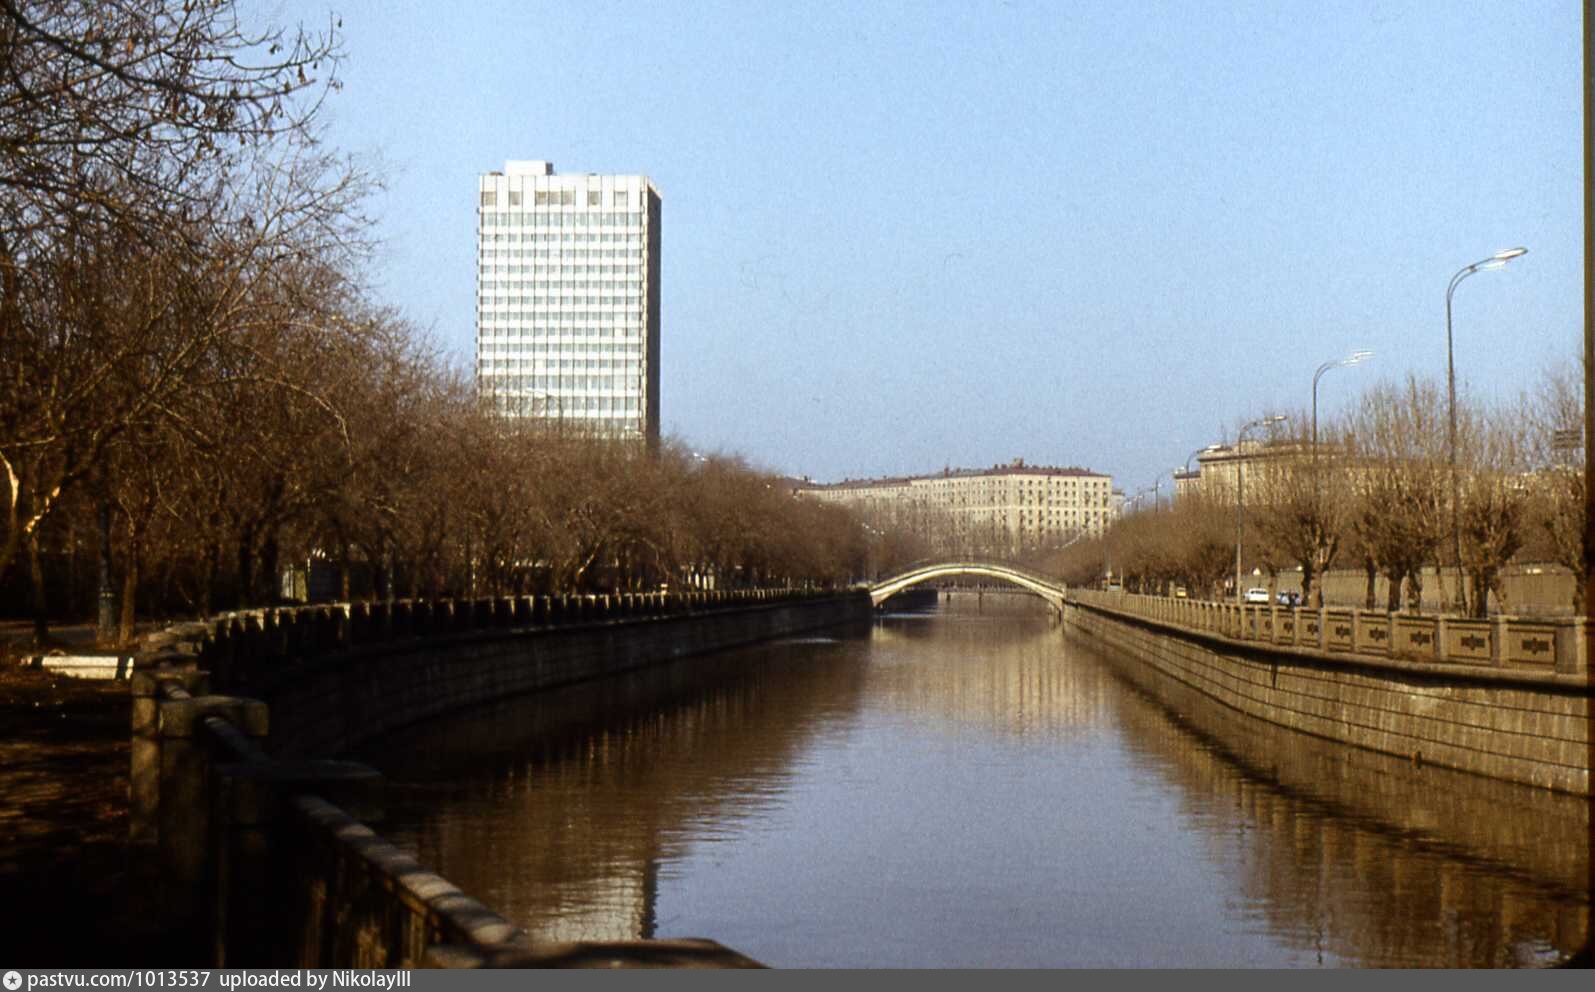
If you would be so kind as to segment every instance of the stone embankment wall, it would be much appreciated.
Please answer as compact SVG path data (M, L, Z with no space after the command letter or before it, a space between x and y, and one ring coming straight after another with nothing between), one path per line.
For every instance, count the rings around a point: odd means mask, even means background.
M869 617L868 595L794 590L744 590L666 594L512 597L466 601L416 601L255 611L172 628L147 645L163 653L181 652L210 674L213 691L263 700L271 707L273 728L266 748L280 756L328 756L408 723L494 699L620 673L633 668Z
M133 679L132 838L157 852L176 923L205 932L215 966L387 967L563 964L747 966L753 962L709 941L529 948L517 928L381 839L361 821L381 819L381 775L363 765L325 759L388 730L457 708L871 616L869 594L819 594L785 590L672 596L531 598L467 603L405 603L259 612L174 629L151 643L161 654L144 657Z
M1590 795L1589 746L1591 693L1585 621L1470 621L1369 612L1250 607L1091 591L1069 591L1064 623L1111 646L1126 675L1159 697L1178 703L1181 694L1196 693L1257 719L1354 746L1496 778L1582 796Z

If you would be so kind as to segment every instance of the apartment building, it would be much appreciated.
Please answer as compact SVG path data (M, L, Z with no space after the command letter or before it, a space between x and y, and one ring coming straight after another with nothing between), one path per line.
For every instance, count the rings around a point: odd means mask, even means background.
M1111 476L1076 467L1027 466L1021 458L1007 464L986 469L946 469L935 475L847 481L826 485L811 484L797 491L800 497L826 500L851 507L866 523L884 532L887 528L921 537L941 554L1008 555L1038 548L1059 546L1079 536L1101 534L1117 513Z

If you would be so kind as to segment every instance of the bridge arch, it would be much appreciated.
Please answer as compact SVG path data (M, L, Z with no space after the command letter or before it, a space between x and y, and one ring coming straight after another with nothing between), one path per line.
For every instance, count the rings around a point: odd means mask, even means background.
M1061 612L1065 593L1063 585L1051 579L1001 563L970 561L947 561L913 566L896 576L882 580L870 587L872 603L878 606L892 595L928 581L958 576L971 576L994 579L1014 585L1037 595Z

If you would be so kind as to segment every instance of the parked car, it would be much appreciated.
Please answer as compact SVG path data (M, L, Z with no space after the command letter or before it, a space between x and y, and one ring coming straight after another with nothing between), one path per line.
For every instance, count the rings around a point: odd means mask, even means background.
M1265 605L1269 603L1269 595L1266 588L1258 587L1254 587L1246 590L1243 596L1243 601L1248 604L1263 604Z

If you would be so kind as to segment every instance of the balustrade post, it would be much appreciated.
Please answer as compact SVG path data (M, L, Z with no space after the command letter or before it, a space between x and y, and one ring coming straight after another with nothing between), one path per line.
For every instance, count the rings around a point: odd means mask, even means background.
M1507 618L1498 614L1490 619L1490 667L1502 668L1507 666L1508 624Z
M1587 662L1586 647L1588 635L1587 623L1582 617L1557 621L1555 633L1555 671L1560 674L1578 675L1587 671Z

